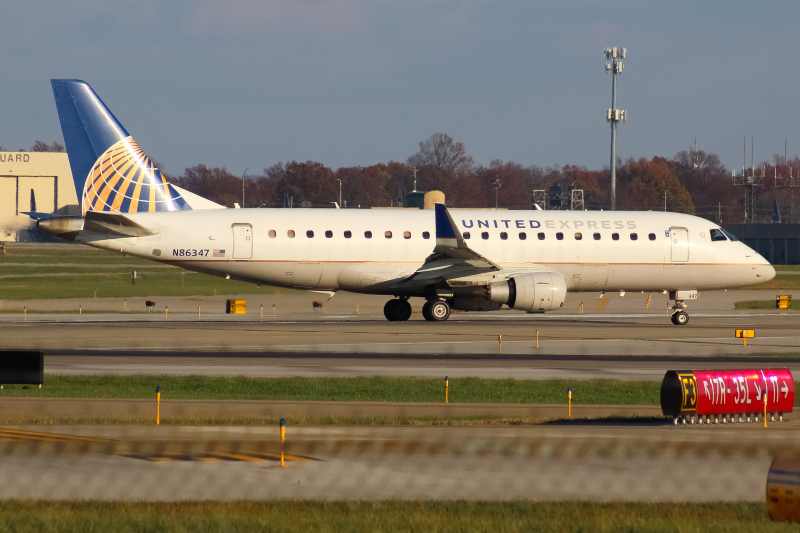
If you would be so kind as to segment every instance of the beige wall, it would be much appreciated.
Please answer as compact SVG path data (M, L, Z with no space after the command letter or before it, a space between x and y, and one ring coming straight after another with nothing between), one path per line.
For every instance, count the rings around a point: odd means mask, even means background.
M34 193L37 211L47 213L58 212L62 214L81 214L66 153L36 152L0 152L0 241L28 240L29 236L25 230L31 226L31 218L20 213L31 210L31 190Z

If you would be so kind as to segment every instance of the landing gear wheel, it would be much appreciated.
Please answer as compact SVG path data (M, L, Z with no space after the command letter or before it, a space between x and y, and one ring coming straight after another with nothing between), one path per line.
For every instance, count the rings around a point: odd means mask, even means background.
M689 314L684 311L677 311L671 315L671 320L674 325L686 325L689 320Z
M444 321L448 319L450 315L450 308L448 304L445 300L432 300L427 302L423 307L423 315L426 320L431 321Z
M387 302L384 307L384 314L388 321L406 321L410 318L412 311L411 306L407 300L398 299L394 299Z

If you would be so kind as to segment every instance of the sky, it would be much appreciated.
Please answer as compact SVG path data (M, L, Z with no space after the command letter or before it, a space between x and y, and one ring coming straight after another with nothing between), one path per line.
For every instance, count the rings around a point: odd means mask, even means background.
M49 79L75 78L87 81L145 151L173 176L196 164L227 168L234 175L258 174L277 162L313 160L335 168L407 160L432 133L442 132L463 143L477 164L488 166L493 159L543 167L573 164L596 170L609 167L610 128L604 117L611 102L611 76L605 73L604 48L614 46L628 49L623 72L618 78L618 107L625 110L629 120L618 128L617 155L621 158L672 157L696 142L704 151L718 154L728 169L742 168L744 138L748 167L752 137L756 164L783 153L786 139L789 158L800 153L800 26L800 3L793 1L526 0L139 0L130 3L107 0L29 0L5 3L0 20L3 80L0 143L4 150L29 149L36 140L63 142Z

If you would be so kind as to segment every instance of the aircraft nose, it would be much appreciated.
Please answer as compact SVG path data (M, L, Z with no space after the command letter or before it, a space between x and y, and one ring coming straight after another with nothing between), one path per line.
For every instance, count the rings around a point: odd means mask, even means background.
M776 277L776 272L774 268L771 264L767 263L758 269L757 276L764 281L769 281Z

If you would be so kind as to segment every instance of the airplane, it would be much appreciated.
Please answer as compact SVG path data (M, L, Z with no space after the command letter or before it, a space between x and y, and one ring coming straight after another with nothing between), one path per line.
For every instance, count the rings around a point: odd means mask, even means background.
M687 301L697 299L699 291L742 287L773 279L776 270L760 255L713 222L685 214L662 212L449 209L440 203L432 210L304 209L228 209L169 183L86 81L57 79L51 81L82 216L32 214L39 230L75 242L230 279L333 294L340 291L391 296L383 310L388 321L406 321L412 316L411 298L423 298L422 317L433 322L448 320L451 310L489 311L507 307L535 314L562 308L568 291L589 292L643 291L668 293L672 305L669 315L674 325L688 324Z

